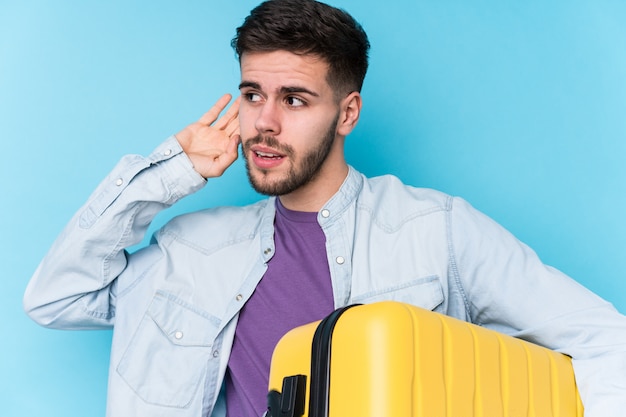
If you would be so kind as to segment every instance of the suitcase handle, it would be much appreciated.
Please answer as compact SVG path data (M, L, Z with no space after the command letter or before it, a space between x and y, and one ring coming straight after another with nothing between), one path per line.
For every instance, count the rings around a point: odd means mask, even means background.
M267 395L268 407L265 417L299 417L303 415L304 411L306 392L306 375L295 375L283 378L282 393L272 389Z

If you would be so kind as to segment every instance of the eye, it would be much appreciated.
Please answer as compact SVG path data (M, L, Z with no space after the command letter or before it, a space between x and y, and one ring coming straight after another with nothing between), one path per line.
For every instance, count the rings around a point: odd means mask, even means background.
M293 96L288 96L286 99L286 103L291 107L301 107L306 105L306 102L303 100L297 97Z
M261 101L262 97L258 94L253 92L246 92L248 93L243 93L244 98L249 102L251 102L253 103Z

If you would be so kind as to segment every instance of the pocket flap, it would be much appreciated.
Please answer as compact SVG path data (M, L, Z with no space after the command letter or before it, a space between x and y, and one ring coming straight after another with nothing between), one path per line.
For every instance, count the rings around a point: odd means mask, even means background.
M443 290L438 276L429 276L427 277L419 278L397 284L392 286L386 287L352 297L352 303L359 303L366 304L381 301L397 301L417 306L431 311L436 309L444 300Z
M219 319L203 311L196 308L173 295L160 291L158 291L155 295L147 313L171 343L183 346L210 346L213 342L215 335L220 323Z

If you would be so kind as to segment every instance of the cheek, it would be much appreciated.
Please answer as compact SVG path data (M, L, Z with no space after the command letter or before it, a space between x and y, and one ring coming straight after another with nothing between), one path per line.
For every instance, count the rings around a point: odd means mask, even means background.
M251 112L240 109L239 115L238 116L239 120L240 132L242 138L248 138L256 135L257 133L255 127L255 119Z

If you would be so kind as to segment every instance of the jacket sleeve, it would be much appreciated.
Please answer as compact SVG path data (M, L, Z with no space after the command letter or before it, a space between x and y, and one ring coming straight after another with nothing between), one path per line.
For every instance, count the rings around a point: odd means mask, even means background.
M466 296L468 312L473 322L544 346L571 356L578 387L587 417L608 417L622 415L626 407L626 317L618 312L613 306L556 269L543 264L533 251L492 220L477 211L460 199L455 199L450 214L449 240L452 244L452 269Z
M97 188L82 208L76 213L57 239L36 270L26 289L24 297L24 308L28 315L38 323L46 327L68 329L92 329L112 326L114 322L117 278L126 269L128 256L126 249L142 240L151 221L163 209L203 187L206 182L192 167L191 162L183 152L176 138L171 136L147 157L132 155L125 156ZM157 251L146 251L153 254Z

